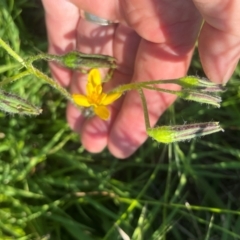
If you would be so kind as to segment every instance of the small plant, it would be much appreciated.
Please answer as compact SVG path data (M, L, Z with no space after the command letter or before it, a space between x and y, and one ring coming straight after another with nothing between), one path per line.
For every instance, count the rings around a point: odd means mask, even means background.
M40 54L24 60L0 38L0 46L4 48L11 56L21 64L24 70L8 79L4 80L0 83L1 87L12 81L16 81L28 75L33 75L41 79L53 87L68 100L77 106L81 111L87 108L102 119L107 120L110 115L107 105L111 104L128 91L138 91L142 101L143 111L145 121L146 131L148 135L157 141L163 143L170 143L178 141L188 140L200 136L202 136L220 131L223 131L218 122L211 122L192 124L188 124L173 126L169 126L151 127L150 125L147 106L143 90L145 89L173 94L183 99L211 105L215 107L220 107L221 99L217 94L223 91L222 86L201 78L193 76L187 76L179 79L163 80L151 80L143 82L125 84L117 87L106 93L102 92L102 85L104 81L102 82L98 68L106 68L110 69L105 81L110 80L112 73L117 66L114 58L106 55L86 54L75 51L70 52L64 55L60 56L48 54ZM79 71L88 74L88 82L86 88L86 95L83 95L75 93L72 95L51 78L33 66L33 62L40 59L48 61L53 61L67 68ZM32 115L37 115L41 113L41 109L32 105L32 104L18 96L8 93L4 91L0 91L0 110L5 112ZM180 85L182 90L174 91L159 87L159 85L168 83Z

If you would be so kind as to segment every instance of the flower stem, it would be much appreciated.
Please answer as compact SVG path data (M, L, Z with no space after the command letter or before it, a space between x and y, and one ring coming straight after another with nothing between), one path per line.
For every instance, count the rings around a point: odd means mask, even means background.
M138 90L138 91L140 95L142 102L143 107L144 117L145 122L146 130L150 128L151 128L150 125L149 117L148 115L148 111L146 99L144 95L143 91L140 87Z
M26 67L24 60L13 50L12 49L8 44L6 44L0 37L0 46L4 48L8 53L10 55L20 63L24 66Z
M113 93L116 92L120 92L120 93L132 90L137 90L141 88L148 88L152 90L156 90L159 88L153 87L148 86L150 85L161 84L176 83L172 81L174 80L172 79L168 80L155 80L143 82L138 82L126 84L119 86L109 92Z
M37 69L35 67L31 66L31 70L29 69L30 72L39 78L43 79L46 82L61 93L63 96L73 103L73 100L70 93L64 88L59 85L59 84L49 77Z
M40 54L36 56L31 57L26 61L25 61L8 45L0 38L0 46L2 46L8 53L9 54L20 63L28 70L15 76L15 79L12 79L15 81L26 75L31 74L35 75L36 77L40 78L46 82L61 93L63 96L73 103L73 100L70 94L66 89L62 87L56 82L52 79L40 71L32 65L32 62L35 60L43 58L48 58L49 56L49 54ZM12 81L9 79L7 79L7 80L1 83L0 82L0 86ZM54 57L58 57L56 56L54 55Z
M30 73L28 70L26 71L19 73L16 75L10 78L8 78L0 82L0 87L1 87L8 84L9 83L13 82L17 80L30 74Z
M44 53L42 53L34 56L30 56L27 60L26 62L30 64L35 61L38 60L42 59L45 60L50 61L54 61L58 62L60 61L62 57L61 56Z

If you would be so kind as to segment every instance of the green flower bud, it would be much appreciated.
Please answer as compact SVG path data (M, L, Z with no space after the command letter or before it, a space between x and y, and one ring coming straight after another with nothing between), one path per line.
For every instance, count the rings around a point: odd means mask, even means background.
M39 115L42 111L43 110L39 108L34 106L25 100L20 97L13 94L8 93L3 91L0 91L0 110L8 113L12 113L30 115Z
M70 69L76 70L80 70L83 68L116 68L115 58L106 55L94 54L86 54L76 51L72 51L62 56L58 56L58 57L57 61L64 66Z
M200 87L206 88L211 87L217 87L218 85L219 89L221 89L221 85L215 83L210 81L209 80L205 78L201 78L194 76L188 76L178 79L178 83L183 87L189 88Z
M207 93L201 92L197 92L186 90L182 90L182 91L177 93L177 97L178 96L186 100L189 100L201 103L209 104L218 107L220 107L221 99L219 96L214 96Z
M166 143L166 144L175 142L179 141L183 141L192 139L196 137L199 137L218 132L224 130L220 127L218 122L207 122L209 123L204 123L188 124L184 125L168 126L164 126L153 128L148 128L147 130L147 134L151 137L157 141L161 143Z

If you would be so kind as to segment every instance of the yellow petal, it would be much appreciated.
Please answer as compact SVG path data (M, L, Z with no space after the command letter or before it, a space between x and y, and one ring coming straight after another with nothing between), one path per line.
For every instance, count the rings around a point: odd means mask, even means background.
M102 84L101 79L101 75L99 70L94 68L94 69L91 70L88 75L88 83L92 84L94 88L95 87L98 85L101 85Z
M72 97L75 103L80 106L87 107L91 106L91 104L89 102L87 97L83 95L79 94L72 94Z
M86 92L87 96L91 96L94 92L94 87L89 81L86 86Z
M108 105L115 101L116 100L120 97L122 93L110 93L112 94L107 94L105 98L102 99L101 104L104 105Z
M92 96L90 95L96 94L100 95L102 91L101 77L100 73L98 69L93 69L89 72L88 77L88 82L86 88L87 96Z
M102 91L102 85L98 85L94 87L92 84L88 83L86 87L87 96L96 95L94 94L99 95L101 95Z
M110 114L109 109L108 111L107 107L103 106L98 106L94 108L94 110L95 114L101 118L101 119L106 120L109 118Z

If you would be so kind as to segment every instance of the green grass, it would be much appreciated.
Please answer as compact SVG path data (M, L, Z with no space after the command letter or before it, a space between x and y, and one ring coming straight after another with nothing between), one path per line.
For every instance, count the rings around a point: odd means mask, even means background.
M58 93L42 82L30 75L8 86L6 90L16 93L43 108L43 114L37 117L22 116L0 113L0 239L39 240L47 239L60 240L77 239L81 240L102 239L107 240L124 239L143 240L147 239L200 240L225 240L240 239L240 150L239 146L240 130L240 90L239 83L240 67L238 66L223 95L222 107L218 109L190 102L178 101L161 118L160 124L209 121L219 121L226 132L215 134L188 142L165 145L159 144L149 139L135 154L125 161L120 161L111 156L107 151L94 155L85 151L79 142L79 136L71 131L65 122L65 108L66 102ZM16 1L0 0L0 34L22 58L37 53L37 50L46 51L47 45L44 27L43 11L38 1L30 3L26 0ZM15 61L0 48L0 71L1 79L12 76L19 71ZM203 74L196 54L190 70L192 74ZM38 64L39 69L49 72L45 64ZM26 24L31 17L30 25Z

